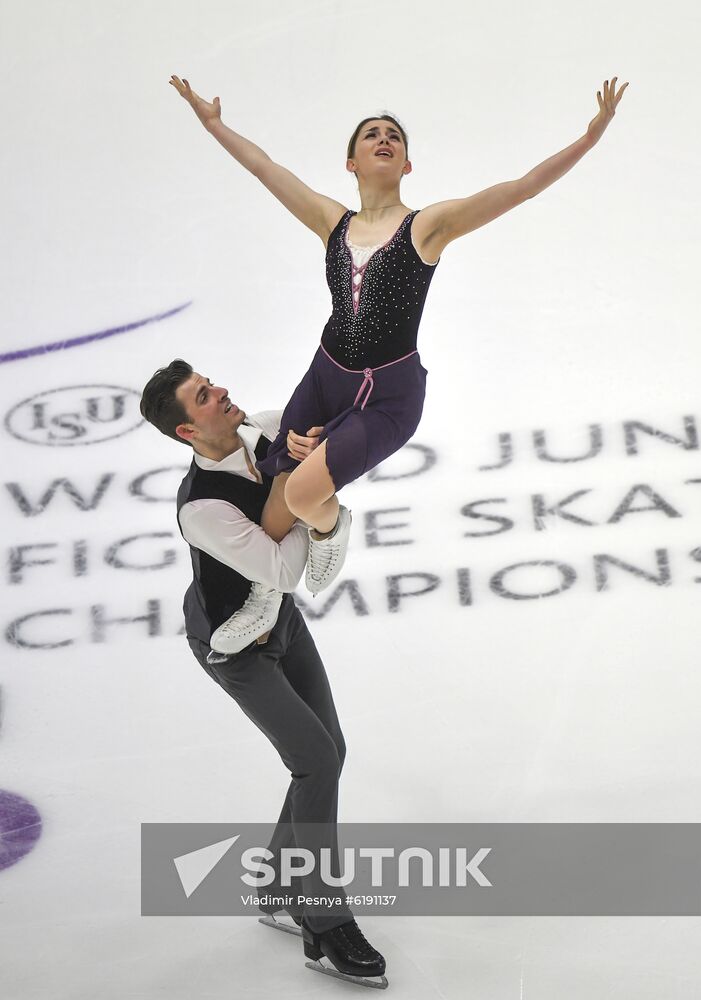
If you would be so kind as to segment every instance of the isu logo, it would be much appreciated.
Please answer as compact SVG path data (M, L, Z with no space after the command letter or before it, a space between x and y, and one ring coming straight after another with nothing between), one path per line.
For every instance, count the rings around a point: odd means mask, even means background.
M139 409L140 394L132 389L110 385L79 385L48 390L16 404L5 416L5 427L13 437L33 444L58 447L94 444L121 436L134 430L143 422Z

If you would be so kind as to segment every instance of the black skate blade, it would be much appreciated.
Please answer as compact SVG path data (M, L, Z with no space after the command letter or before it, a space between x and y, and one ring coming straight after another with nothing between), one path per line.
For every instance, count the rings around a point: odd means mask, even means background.
M305 962L305 966L310 969L332 977L365 987L380 989L386 989L389 985L386 976L376 977L372 977L358 976L340 972L334 968L322 965L320 960Z
M270 915L271 916L259 917L258 919L260 923L278 930L300 937L302 936L302 932L301 928L293 922L289 922L281 920L277 920L274 916Z

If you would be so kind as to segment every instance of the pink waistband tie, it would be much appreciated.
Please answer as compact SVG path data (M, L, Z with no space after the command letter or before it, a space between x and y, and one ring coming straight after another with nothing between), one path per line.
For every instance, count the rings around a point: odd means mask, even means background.
M363 370L364 380L358 392L353 405L356 406L365 389L366 385L368 386L367 393L361 406L361 410L364 409L374 386L373 371L370 367Z
M322 345L319 346L322 351L331 362L339 368L351 374L363 374L364 379L357 394L353 405L356 406L367 385L367 392L360 409L363 410L370 397L374 384L374 372L393 365L405 360L418 353L415 349L408 354L394 360L378 366L374 369L367 367L361 370L349 369L335 361Z

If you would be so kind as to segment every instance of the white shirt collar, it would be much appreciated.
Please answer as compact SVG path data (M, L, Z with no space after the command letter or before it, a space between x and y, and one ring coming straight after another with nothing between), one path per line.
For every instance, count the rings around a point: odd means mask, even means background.
M246 460L244 449L248 450L251 463L256 464L255 450L262 432L261 429L247 424L242 424L238 430L238 434L243 442L243 446L219 461L213 460L194 452L195 463L201 468L208 471L222 471L236 474L253 481L260 481L251 475Z

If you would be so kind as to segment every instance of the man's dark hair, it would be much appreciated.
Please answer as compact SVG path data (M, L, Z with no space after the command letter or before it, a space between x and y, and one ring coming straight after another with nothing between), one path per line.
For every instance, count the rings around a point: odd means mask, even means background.
M193 374L193 367L181 359L175 359L167 367L157 370L143 389L140 405L141 415L164 434L179 442L190 446L190 443L176 434L176 427L180 424L190 422L190 418L181 402L176 397L176 390Z

